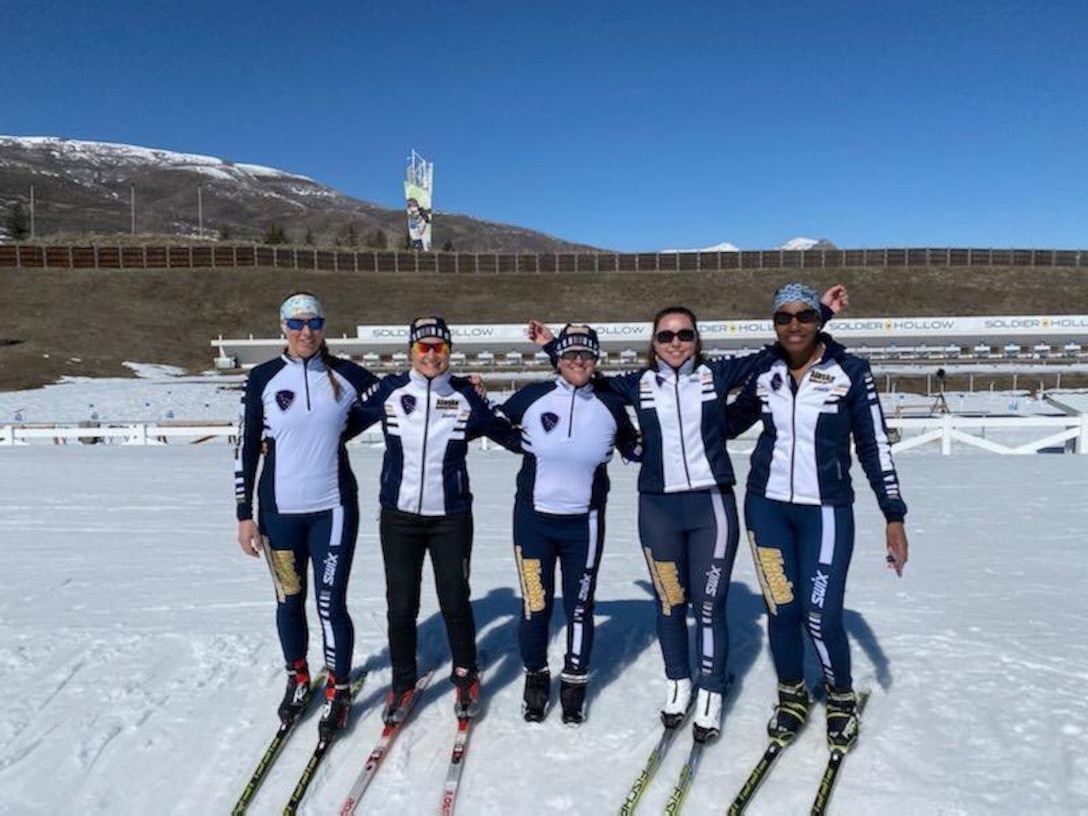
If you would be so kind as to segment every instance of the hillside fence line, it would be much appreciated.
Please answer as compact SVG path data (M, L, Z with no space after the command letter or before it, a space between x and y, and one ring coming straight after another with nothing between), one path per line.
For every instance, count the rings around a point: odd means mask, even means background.
M248 244L88 246L23 244L0 244L0 268L33 269L210 269L267 268L375 273L522 274L635 272L691 272L748 269L821 269L931 267L1088 267L1088 250L951 248L922 248L771 250L658 253L480 253L389 251L344 251Z

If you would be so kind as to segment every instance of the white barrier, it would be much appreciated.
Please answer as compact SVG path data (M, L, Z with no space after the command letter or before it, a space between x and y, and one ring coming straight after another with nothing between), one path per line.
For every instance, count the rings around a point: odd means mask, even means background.
M971 447L1002 455L1034 454L1046 449L1088 454L1088 413L1065 416L983 417L943 414L931 417L888 417L887 425L897 439L892 448L896 454L939 442L941 455L952 455L954 448ZM228 422L183 424L137 423L98 427L34 425L0 425L0 446L26 445L35 440L50 440L57 444L65 444L71 441L90 443L105 441L128 445L163 445L175 440L197 444L219 438L231 443L237 438L238 426ZM353 444L382 445L383 439L380 428L372 428L353 440ZM749 452L743 446L743 440L753 441L758 434L758 425L740 438L741 445L733 445L731 449L735 456ZM1002 442L989 436L995 433L1002 437ZM480 444L485 448L489 446L485 438Z

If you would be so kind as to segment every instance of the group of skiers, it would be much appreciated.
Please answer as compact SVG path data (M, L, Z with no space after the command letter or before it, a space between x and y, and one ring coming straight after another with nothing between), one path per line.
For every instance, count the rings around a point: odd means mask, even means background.
M903 503L870 367L822 332L823 324L848 304L846 289L836 285L820 296L805 285L789 284L776 291L771 311L778 342L749 357L715 360L704 357L695 314L684 306L668 307L655 316L646 369L609 377L599 375L600 341L591 326L568 324L556 335L540 321L530 320L527 335L547 352L557 372L553 379L525 386L496 408L488 404L479 382L450 374L451 332L442 317L420 317L409 326L411 369L379 379L355 363L330 356L324 341L325 308L313 294L297 293L283 301L279 317L287 345L281 356L254 368L246 381L236 462L238 536L243 552L266 556L277 594L277 625L289 678L279 717L289 723L305 709L314 688L307 662L307 563L312 565L328 675L319 732L327 739L344 726L350 706L349 676L354 634L345 601L359 521L357 487L344 444L379 421L386 441L380 486L380 534L385 573L392 682L382 717L389 724L403 720L417 682L416 633L424 558L429 552L450 647L457 717L473 717L479 710L480 685L469 577L474 522L466 461L469 441L483 435L523 457L516 488L513 541L523 606L517 639L525 671L522 713L527 722L544 719L553 694L547 651L558 561L567 629L558 696L565 724L583 723L594 632L594 595L605 535L608 463L617 449L625 460L640 462L638 532L656 597L656 628L666 670L664 724L676 728L691 712L696 740L707 741L719 733L728 653L726 600L740 528L727 440L763 420L747 484L745 512L750 544L769 615L769 640L779 683L777 706L767 729L784 746L805 723L812 702L802 672L803 632L807 630L820 660L826 686L828 742L846 752L857 738L858 722L842 602L854 538L850 440L887 521L888 564L900 574L908 556ZM693 679L688 632L688 609L694 613L697 672Z

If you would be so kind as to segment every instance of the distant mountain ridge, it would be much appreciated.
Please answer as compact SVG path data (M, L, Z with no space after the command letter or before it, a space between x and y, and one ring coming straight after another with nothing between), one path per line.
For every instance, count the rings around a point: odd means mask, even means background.
M814 249L819 250L833 250L839 248L828 239L814 239L803 237L795 237L773 249L793 251ZM712 246L695 249L673 249L661 250L661 252L674 253L701 252L741 252L741 248L730 242L723 242Z
M0 239L4 239L9 208L17 201L27 208L30 187L35 187L35 236L139 233L174 236L185 239L228 237L233 240L261 240L274 224L283 228L290 243L303 244L308 234L317 246L360 247L379 242L380 230L389 249L399 248L405 233L404 212L356 199L308 177L265 166L202 155L128 145L53 137L0 137ZM520 227L444 213L436 217L436 250L449 243L457 251L550 252L594 249Z

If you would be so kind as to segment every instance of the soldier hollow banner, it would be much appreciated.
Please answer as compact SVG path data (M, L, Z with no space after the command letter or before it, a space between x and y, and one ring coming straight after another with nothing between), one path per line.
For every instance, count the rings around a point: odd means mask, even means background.
M405 191L409 248L426 251L431 250L431 239L433 163L427 162L413 150L409 159L404 187Z

